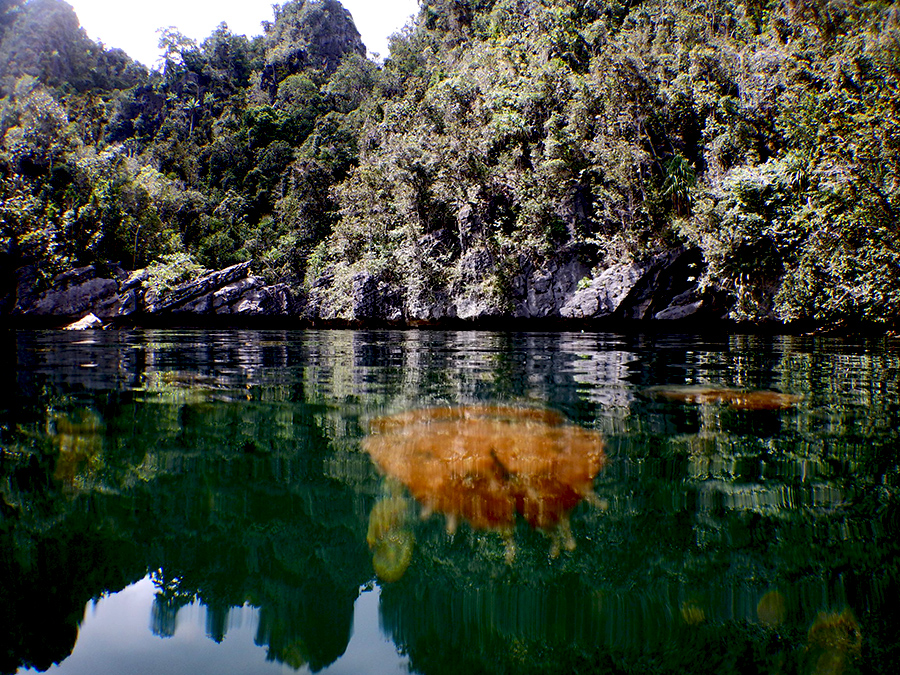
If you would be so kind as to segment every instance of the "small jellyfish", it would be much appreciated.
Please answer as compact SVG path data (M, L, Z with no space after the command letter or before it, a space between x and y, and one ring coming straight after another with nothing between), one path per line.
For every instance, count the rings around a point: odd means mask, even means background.
M415 540L412 531L406 529L387 532L373 547L373 567L379 580L390 583L398 581L403 577L411 562Z
M48 429L59 452L53 477L68 489L73 489L102 464L104 424L100 416L91 409L78 409L69 414L59 413L54 414L49 421Z
M376 502L370 514L367 535L367 543L373 554L373 567L379 579L386 582L394 582L402 578L411 563L415 540L409 525L410 521L410 503L399 494L391 494Z
M690 626L698 626L706 620L706 615L704 610L696 600L687 600L682 603L680 609L680 614L684 623Z
M762 411L769 410L773 411L789 409L802 401L802 396L767 390L751 390L702 385L685 385L681 386L669 386L651 387L644 392L648 397L691 404L719 404L740 410Z
M810 660L813 675L841 675L853 658L860 655L862 644L862 635L860 627L853 613L848 607L841 612L820 612L810 629L807 638L807 652Z
M785 621L787 613L785 599L783 595L777 590L771 590L763 595L757 606L757 613L760 623L773 628L778 626Z

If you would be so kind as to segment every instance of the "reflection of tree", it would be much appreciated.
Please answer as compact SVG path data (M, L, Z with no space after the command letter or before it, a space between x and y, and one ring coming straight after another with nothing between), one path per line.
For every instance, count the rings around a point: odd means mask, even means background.
M290 403L250 403L188 404L180 407L177 427L168 450L166 442L155 454L156 467L171 467L145 490L136 493L135 513L148 515L145 522L136 523L138 534L158 549L151 552L147 562L158 569L158 603L161 628L173 632L176 609L196 598L209 608L210 638L222 640L227 609L249 603L261 609L257 643L268 646L268 658L318 670L341 656L349 640L354 601L369 572L361 523L356 515L354 493L325 474L323 461L334 456L310 409ZM125 413L136 420L146 413L147 406L136 406Z

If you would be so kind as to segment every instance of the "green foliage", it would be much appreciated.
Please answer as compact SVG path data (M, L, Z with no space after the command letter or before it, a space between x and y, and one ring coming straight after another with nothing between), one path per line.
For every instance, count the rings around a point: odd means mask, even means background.
M170 290L185 282L202 275L208 271L185 253L174 253L161 256L159 260L153 261L147 268L147 275L143 282L144 286L158 295Z
M706 263L703 284L732 295L734 318L831 321L850 318L892 322L898 318L897 261L900 202L900 117L896 104L900 67L897 14L886 4L852 0L826 3L716 0L695 3L533 0L427 0L415 21L390 38L390 53L382 66L368 60L352 19L336 0L294 0L276 8L262 38L251 41L221 25L200 44L171 28L160 31L164 59L148 80L123 55L105 51L87 40L70 10L56 0L13 3L1 24L0 55L10 55L0 78L0 136L10 234L47 270L103 256L139 267L166 253L187 252L210 267L253 258L270 278L309 283L328 266L342 279L361 269L390 269L400 288L440 293L449 279L469 278L458 267L473 248L502 258L524 256L539 264L565 249L600 267L625 259L644 259L682 244L698 248ZM70 59L68 70L46 55L54 49ZM99 157L109 158L104 172L84 168Z
M10 163L25 171L46 167L52 172L54 159L63 156L73 142L68 127L69 121L65 111L47 90L30 78L22 78L17 82L11 114L6 120L17 117L17 124L6 129L3 138L3 147Z
M271 84L277 87L283 79L304 69L320 69L329 74L335 71L346 54L354 53L364 57L365 48L351 16L337 0L292 0L281 5L273 6L275 13L274 22L264 22L266 53L266 73Z

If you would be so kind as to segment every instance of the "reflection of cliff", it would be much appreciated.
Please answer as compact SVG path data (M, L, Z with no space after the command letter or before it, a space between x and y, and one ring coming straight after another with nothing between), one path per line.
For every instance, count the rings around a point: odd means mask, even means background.
M83 515L74 514L72 518L63 521L48 531L36 532L17 522L4 519L0 540L0 638L0 672L13 673L22 665L44 670L66 658L74 647L86 603L105 592L119 590L143 575L142 559L135 547L109 530L99 530ZM40 525L38 520L31 520L31 525Z
M173 596L195 596L210 608L241 606L245 601L261 609L257 642L268 647L268 657L295 667L306 665L316 671L340 657L349 642L354 600L370 572L362 526L357 514L357 497L347 486L327 477L324 463L333 456L327 439L322 436L315 413L301 404L254 403L180 406L178 434L152 454L161 474L154 489L139 492L135 504L136 512L149 515L148 521L137 524L142 537L152 532L149 543L164 544L158 555L151 554L148 563L176 581ZM211 637L221 639L225 632L220 627ZM140 416L145 406L131 411Z
M345 484L358 471L344 470L343 482L327 477L336 457L320 430L316 410L289 401L210 404L204 396L181 397L154 391L110 396L90 410L74 406L64 397L56 401L63 409L19 431L0 470L4 513L0 589L5 625L16 628L4 634L5 673L27 663L43 668L66 657L73 647L86 602L106 592L116 591L152 571L160 591L152 621L159 636L175 633L178 608L198 599L209 608L207 629L212 640L225 638L229 609L248 603L261 609L257 643L267 647L268 659L318 670L342 655L350 638L354 601L370 574L363 522L357 514L368 510L364 495Z

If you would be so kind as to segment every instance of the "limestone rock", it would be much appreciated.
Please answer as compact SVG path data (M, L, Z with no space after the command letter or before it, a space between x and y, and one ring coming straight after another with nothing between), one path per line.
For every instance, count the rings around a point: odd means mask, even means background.
M72 319L92 313L101 319L109 319L125 316L134 311L135 307L128 297L119 296L119 282L116 277L124 275L120 268L111 268L103 271L95 265L73 269L54 278L50 289L36 296L28 286L35 283L36 277L28 278L28 270L24 267L19 286L19 296L14 313L40 317L53 317L63 319Z
M356 273L351 279L351 302L353 318L358 321L375 321L393 323L399 322L403 319L402 298L400 290L380 280L370 272L362 271Z
M573 295L561 308L560 315L565 318L578 319L593 319L613 316L619 309L625 299L645 273L647 268L637 264L630 263L615 265L603 271L585 287L576 291Z
M33 268L23 267L17 271L16 301L13 313L23 316L67 320L93 315L102 323L126 317L202 316L233 315L244 317L280 316L293 319L297 314L296 302L285 284L268 285L259 277L249 276L250 262L245 262L225 269L209 273L163 292L144 288L149 275L148 270L138 270L129 274L117 267L90 266L71 270L56 277L50 288L42 293L36 293L37 275Z
M91 313L81 319L64 327L63 330L83 330L101 328L103 327L103 321L93 313Z
M703 264L699 252L679 249L655 257L643 263L625 263L608 268L596 276L583 288L577 291L559 312L564 318L582 319L616 318L634 320L678 320L699 315L721 317L721 302L714 295L701 292L697 285Z
M502 280L496 274L494 257L487 249L478 247L467 251L457 264L457 278L450 291L453 303L449 310L450 318L456 317L466 320L474 320L500 317L503 313L501 308L502 294L499 284Z
M520 274L513 279L513 298L514 310L513 315L517 318L538 318L561 317L561 310L576 292L579 280L589 272L589 268L573 252L546 262L541 268L524 259L520 259Z
M145 311L150 314L159 314L169 311L177 311L186 306L190 306L194 309L185 310L201 313L209 313L209 306L203 297L210 295L219 289L231 283L244 278L248 275L251 263L247 261L218 271L212 272L180 285L161 295L152 290L146 292L144 296Z

